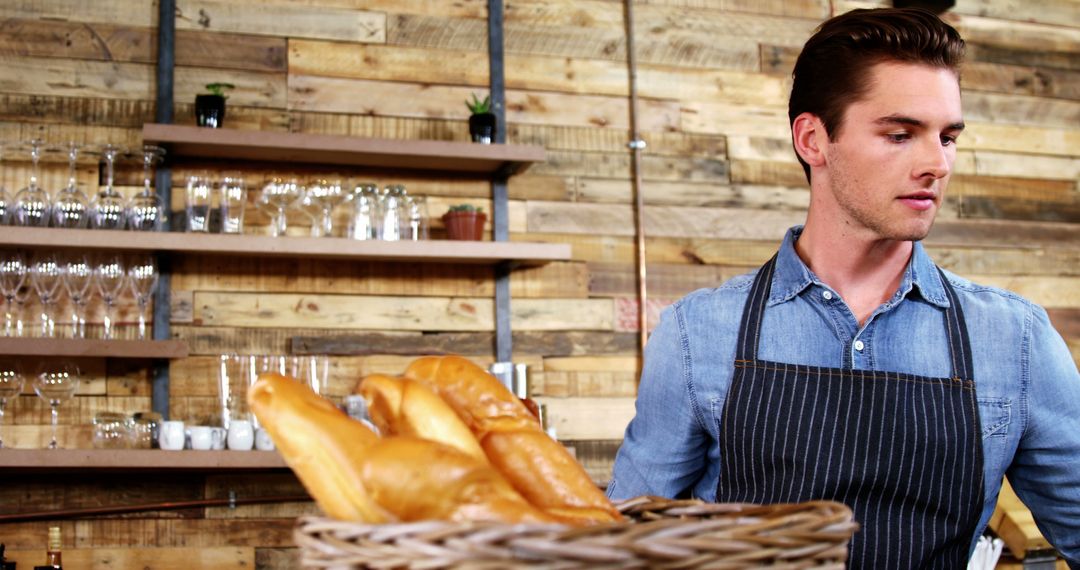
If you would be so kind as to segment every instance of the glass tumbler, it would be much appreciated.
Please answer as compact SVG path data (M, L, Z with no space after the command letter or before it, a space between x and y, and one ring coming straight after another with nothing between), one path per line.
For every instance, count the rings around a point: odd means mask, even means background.
M358 240L371 240L379 238L378 223L380 219L380 199L377 185L373 183L362 183L355 186L351 197L353 214L349 221L347 232L348 237Z
M114 412L98 412L93 419L93 448L98 449L124 449L130 446L131 438L127 415Z
M212 206L213 188L213 183L210 177L205 173L188 176L185 197L187 221L187 231L192 232L209 232L210 211Z
M229 173L221 179L219 186L220 211L221 219L221 233L236 234L243 233L244 214L247 201L247 192L244 180L239 174Z

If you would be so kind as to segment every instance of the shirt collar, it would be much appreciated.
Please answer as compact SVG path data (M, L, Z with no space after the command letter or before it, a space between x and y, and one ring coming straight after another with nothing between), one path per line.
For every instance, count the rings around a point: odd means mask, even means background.
M792 299L813 284L824 285L805 264L795 251L794 244L801 234L803 226L799 225L789 229L785 236L777 254L777 260L768 305L772 306ZM916 241L913 245L912 255L897 293L897 298L903 298L913 291L929 302L942 308L950 306L936 266L920 242Z

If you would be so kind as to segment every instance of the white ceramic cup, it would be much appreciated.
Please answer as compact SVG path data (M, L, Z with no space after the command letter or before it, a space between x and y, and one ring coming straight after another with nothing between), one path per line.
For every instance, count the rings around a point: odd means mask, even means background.
M211 450L225 450L227 431L222 427L211 427Z
M229 450L251 450L254 443L254 432L251 422L247 420L239 420L233 419L230 423L227 434L227 442Z
M205 426L194 426L190 428L191 448L195 450L209 450L212 446L212 438L213 432L211 427Z
M267 431L263 428L258 428L255 432L255 447L257 450L270 451L275 449L275 445Z
M161 423L159 437L159 445L162 450L180 450L184 449L185 439L184 421L165 421Z

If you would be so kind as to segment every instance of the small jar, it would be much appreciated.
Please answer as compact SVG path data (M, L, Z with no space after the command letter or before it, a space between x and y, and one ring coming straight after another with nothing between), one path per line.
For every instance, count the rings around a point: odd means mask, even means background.
M124 449L129 447L130 438L127 418L124 414L112 412L98 412L93 419L93 448L98 449Z
M149 449L158 447L158 439L159 429L162 418L160 414L155 412L136 412L129 421L130 429L130 437L131 447L137 449Z

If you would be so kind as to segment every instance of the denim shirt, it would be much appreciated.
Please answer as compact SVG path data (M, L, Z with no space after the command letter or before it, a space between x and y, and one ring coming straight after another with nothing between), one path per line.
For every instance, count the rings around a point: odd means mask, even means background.
M1044 309L1009 291L977 284L946 272L960 300L971 340L984 455L985 494L982 517L973 544L992 515L1004 475L1032 512L1045 537L1073 564L1080 564L1080 375L1065 342L1053 328ZM713 502L720 468L717 428L732 377L737 330L754 273L731 279L718 288L697 290L666 309L647 344L635 415L617 455L608 494L616 500L645 494L669 497L689 495ZM766 306L759 345L759 359L824 367L902 372L933 377L950 377L951 364L943 314L948 302L936 266L917 241L897 293L872 313L862 328L839 294L817 278L795 253L794 244L803 229L797 226L788 231L780 248L771 293Z

